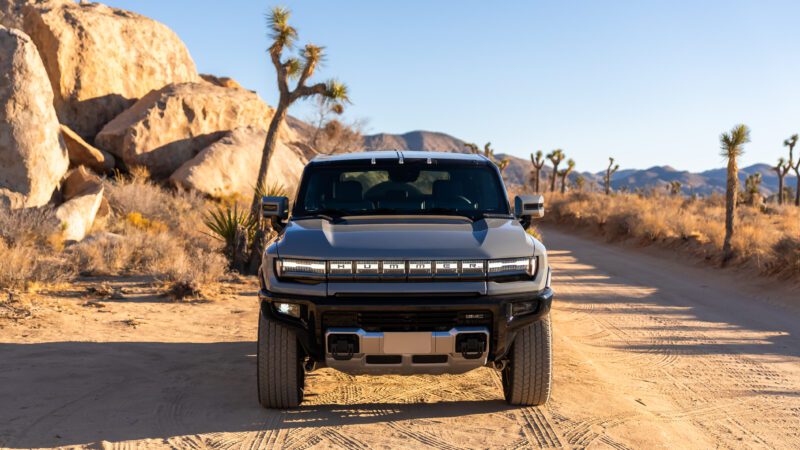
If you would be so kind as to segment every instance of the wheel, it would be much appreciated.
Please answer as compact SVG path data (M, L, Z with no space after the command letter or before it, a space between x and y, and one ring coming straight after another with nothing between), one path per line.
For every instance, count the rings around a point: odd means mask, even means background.
M509 354L509 360L502 373L503 388L506 401L511 405L532 406L543 405L548 401L551 389L552 372L551 325L548 313L546 317L521 329L517 334Z
M294 333L291 329L260 313L259 320L257 363L257 378L259 403L266 408L288 408L297 406L302 402L305 375L303 367L303 352Z

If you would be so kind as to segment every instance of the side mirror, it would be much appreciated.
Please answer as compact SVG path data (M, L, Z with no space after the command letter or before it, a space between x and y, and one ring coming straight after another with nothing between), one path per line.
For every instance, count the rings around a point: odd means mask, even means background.
M264 196L262 198L261 205L262 217L268 220L272 223L273 227L279 230L283 227L283 223L288 217L288 197L272 197Z
M544 197L541 195L521 195L515 197L515 208L514 206L515 215L526 229L529 226L532 219L542 218L544 215Z

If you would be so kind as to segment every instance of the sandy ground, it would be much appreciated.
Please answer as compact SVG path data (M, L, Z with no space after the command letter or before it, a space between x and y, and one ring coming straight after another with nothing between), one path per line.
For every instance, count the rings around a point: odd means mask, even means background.
M254 284L232 284L220 299L205 303L176 303L155 295L146 280L117 280L113 286L124 288L123 298L95 300L85 290L97 282L87 281L39 299L32 319L0 322L0 446L13 447L172 448L528 448L545 447L594 448L800 448L800 313L790 302L800 303L800 294L787 286L777 287L746 272L722 272L685 263L663 253L616 247L546 229L545 238L551 253L557 299L553 313L555 365L553 398L545 408L510 408L502 401L499 379L490 368L459 376L352 377L327 369L308 376L307 401L300 409L268 412L257 405L255 389L255 345L257 306Z

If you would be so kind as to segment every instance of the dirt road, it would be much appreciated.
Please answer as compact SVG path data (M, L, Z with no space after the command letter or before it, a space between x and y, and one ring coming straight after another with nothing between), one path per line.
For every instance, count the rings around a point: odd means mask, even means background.
M800 448L800 312L783 304L793 300L800 305L800 294L750 278L749 273L722 273L655 254L611 246L545 229L545 238L551 253L557 299L553 315L555 342L555 370L552 402L544 408L510 408L502 402L499 380L490 368L460 376L352 377L326 369L310 375L307 402L299 410L264 411L255 400L254 362L257 302L250 284L233 285L224 299L198 304L173 303L154 295L140 279L114 283L127 289L124 298L86 302L87 282L42 298L33 320L0 323L0 447L48 447L307 448L311 447L376 448L425 447L444 448L510 448L563 447L586 448Z

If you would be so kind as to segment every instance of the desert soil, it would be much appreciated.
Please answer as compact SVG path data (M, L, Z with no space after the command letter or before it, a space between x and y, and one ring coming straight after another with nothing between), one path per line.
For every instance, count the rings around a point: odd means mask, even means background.
M0 446L10 447L209 448L391 448L412 447L455 448L800 448L800 311L800 295L791 287L756 278L747 271L729 272L700 267L659 252L613 246L546 228L543 233L551 255L557 299L553 312L555 368L552 401L544 408L512 408L503 403L498 376L488 368L457 376L353 377L324 368L308 376L307 401L299 409L266 412L257 405L255 386L255 346L257 303L252 282L231 283L213 302L173 302L156 294L147 279L111 280L112 287L124 289L116 298L103 299L86 292L100 281L91 279L35 298L33 318L0 321Z

